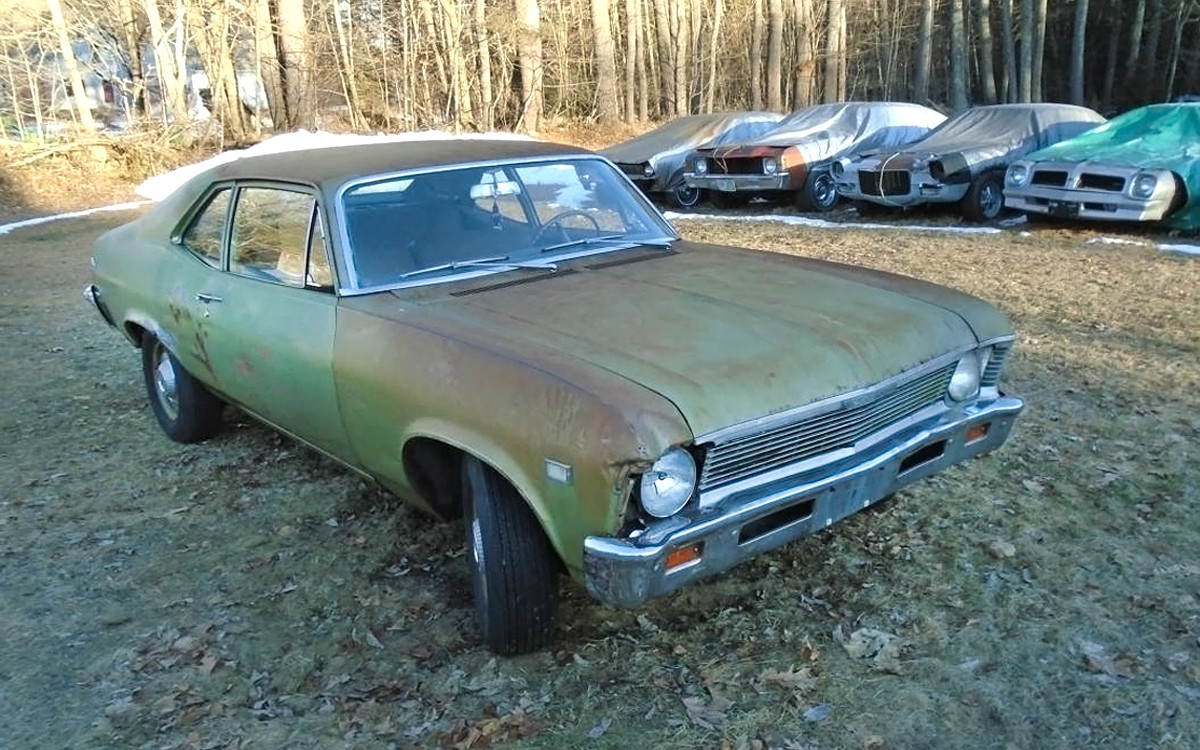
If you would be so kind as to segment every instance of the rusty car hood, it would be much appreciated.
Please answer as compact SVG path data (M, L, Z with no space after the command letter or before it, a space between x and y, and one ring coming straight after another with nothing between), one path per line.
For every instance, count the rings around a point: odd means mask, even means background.
M964 345L1012 331L1003 316L981 300L926 282L849 266L776 254L679 242L674 252L648 249L586 259L555 274L534 275L517 282L500 276L453 286L454 291L402 306L405 319L453 334L457 329L527 356L542 348L556 355L531 365L544 369L564 354L660 394L674 404L697 435L871 384Z

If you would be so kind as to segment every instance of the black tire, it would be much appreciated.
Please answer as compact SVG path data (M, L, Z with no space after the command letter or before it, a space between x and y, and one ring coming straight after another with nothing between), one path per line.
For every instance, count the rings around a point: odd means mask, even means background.
M149 332L143 334L142 347L143 374L149 400L154 414L161 428L174 441L184 443L203 441L218 432L222 423L223 402L187 372L161 341Z
M672 188L668 189L667 194L668 203L674 207L686 209L692 208L699 204L703 198L705 191L700 188L690 186L685 183L681 183Z
M801 190L797 191L794 196L794 204L798 210L808 212L829 212L835 207L839 199L835 179L828 168L810 171Z
M1004 203L1003 192L1004 174L1003 170L989 170L975 178L962 202L962 214L969 220L979 222L990 222L998 218L1003 211Z
M515 655L538 651L550 645L554 638L558 597L557 557L537 518L514 489L503 477L474 457L467 456L463 461L462 478L467 557L473 581L475 605L484 643L494 652L501 655Z
M737 192L727 192L715 190L711 190L709 193L710 202L717 208L722 209L732 209L741 207L748 203L749 199L745 194Z

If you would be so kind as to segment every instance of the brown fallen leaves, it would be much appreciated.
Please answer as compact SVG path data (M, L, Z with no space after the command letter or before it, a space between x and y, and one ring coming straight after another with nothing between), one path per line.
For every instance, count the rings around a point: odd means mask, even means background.
M901 674L902 668L900 661L901 652L904 642L894 634L870 628L861 628L846 636L839 624L834 630L834 638L853 659L869 659L876 670L888 674Z

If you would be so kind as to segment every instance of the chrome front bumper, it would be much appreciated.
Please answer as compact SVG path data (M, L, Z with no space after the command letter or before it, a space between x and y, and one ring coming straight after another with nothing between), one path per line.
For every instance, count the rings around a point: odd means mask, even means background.
M1145 201L1139 201L1119 193L1105 193L1094 191L1030 187L1018 189L1005 187L1005 207L1025 212L1042 214L1058 218L1133 221L1161 221L1172 206L1172 196L1156 196Z
M1006 440L1024 404L1017 398L1001 397L990 403L967 408L965 413L923 427L861 461L822 472L812 472L730 497L720 509L693 519L668 519L634 539L588 536L584 543L584 577L589 592L597 599L616 606L634 607L710 574L715 574L794 540L830 526L915 481L996 448ZM986 433L968 442L968 434L986 424ZM668 569L668 557L686 560Z
M781 172L773 175L754 175L744 174L724 175L704 174L706 175L685 174L684 179L687 185L719 192L771 191L796 189L790 185L790 175L786 172Z
M94 284L90 284L84 287L83 294L84 298L94 307L108 324L115 327L114 319L106 306L103 302L98 287Z

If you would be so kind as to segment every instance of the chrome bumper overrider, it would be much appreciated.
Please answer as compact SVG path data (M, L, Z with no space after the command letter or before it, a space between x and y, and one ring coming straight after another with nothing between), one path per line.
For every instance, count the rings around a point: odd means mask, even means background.
M88 284L83 291L83 296L99 313L110 326L115 326L114 320L111 314L107 308L103 303L99 290L94 284Z
M832 525L912 482L996 448L1004 442L1024 404L1017 398L1001 397L992 402L967 408L964 413L922 427L860 462L840 463L825 472L811 472L733 496L720 508L691 520L668 519L634 539L588 536L584 544L584 566L586 587L595 598L613 605L631 607L674 590L704 576L715 574L794 540ZM685 561L668 570L668 557L682 550ZM986 424L986 433L968 442L968 434Z

